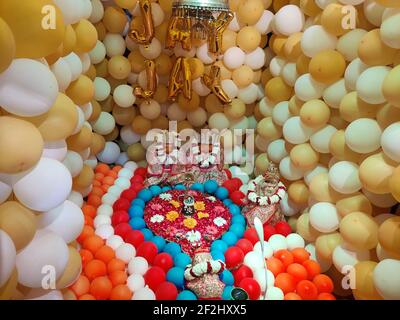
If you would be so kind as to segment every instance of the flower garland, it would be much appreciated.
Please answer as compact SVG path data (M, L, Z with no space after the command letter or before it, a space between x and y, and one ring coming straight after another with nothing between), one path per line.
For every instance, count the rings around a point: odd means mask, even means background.
M225 269L225 263L220 260L214 260L210 261L204 261L197 264L193 266L194 265L188 265L185 270L184 275L184 276L187 281L191 281L204 275L205 274L218 274L222 273Z
M249 182L248 187L248 193L247 198L252 202L262 206L274 204L278 203L282 200L286 193L286 188L282 182L278 182L278 187L274 193L275 194L273 194L269 196L261 196L257 195L256 190L257 186L261 183L265 181L265 178L261 175L260 175L253 180Z

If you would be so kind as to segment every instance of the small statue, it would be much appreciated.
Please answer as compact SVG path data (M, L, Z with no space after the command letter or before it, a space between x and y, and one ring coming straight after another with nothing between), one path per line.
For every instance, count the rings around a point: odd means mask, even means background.
M221 300L223 291L226 285L219 279L219 274L223 272L225 268L224 262L217 260L213 260L211 255L208 249L199 249L195 252L192 263L186 267L184 275L187 282L186 287L195 293L200 300Z
M264 225L267 223L274 226L276 222L284 220L284 217L280 209L280 202L286 194L286 189L282 182L280 182L280 177L278 169L272 162L270 162L264 175L260 175L253 180L250 181L248 185L247 203L243 210L243 215L245 216L250 227L254 227L254 218L258 217Z
M194 203L195 205L195 200L193 196L187 195L184 198L183 202L182 213L185 216L193 216L195 212Z

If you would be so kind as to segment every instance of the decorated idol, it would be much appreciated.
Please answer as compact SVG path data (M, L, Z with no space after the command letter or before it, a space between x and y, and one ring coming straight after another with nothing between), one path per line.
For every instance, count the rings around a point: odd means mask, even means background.
M254 227L254 218L258 217L263 224L269 224L274 225L275 223L284 219L283 215L280 210L280 202L283 198L286 192L286 189L284 185L280 180L278 169L272 162L270 162L264 175L260 175L249 182L247 192L247 204L243 209L243 213L250 227Z

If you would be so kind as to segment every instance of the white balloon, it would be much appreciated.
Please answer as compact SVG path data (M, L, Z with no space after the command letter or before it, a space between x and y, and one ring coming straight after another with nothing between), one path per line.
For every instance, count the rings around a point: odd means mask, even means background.
M16 249L14 244L12 240L8 234L4 231L0 229L0 287L4 285L10 277L14 269L16 260Z
M60 92L64 92L68 87L70 84L72 80L72 75L71 70L68 63L65 59L61 58L60 58L51 66L51 70L56 78L58 83L59 89Z
M115 253L117 258L120 259L126 263L127 263L136 255L136 251L135 247L131 244L127 243L125 243L120 246L117 249Z
M382 130L376 120L367 118L360 118L350 123L345 130L345 141L348 147L352 150L356 152L364 154L372 152L380 148L380 145Z
M286 238L287 246L289 250L292 250L296 248L304 248L305 246L305 242L304 240L299 234L295 233L290 233Z
M358 58L357 58L351 62L350 63L347 67L345 71L344 80L345 78L345 85L348 91L355 91L357 87L357 82L359 78L359 77L368 67L369 66L365 64Z
M155 294L154 293L150 288L146 287L140 289L133 293L132 300L155 300L156 298Z
M379 262L375 268L373 274L373 278L375 287L378 292L384 299L393 300L400 300L400 273L398 272L400 269L400 261L392 259L386 259Z
M326 87L328 86L313 79L309 73L299 76L297 79L294 86L296 97L303 101L307 101L321 98Z
M7 184L1 181L0 182L0 204L4 202L8 199L12 192L12 187Z
M282 212L285 216L290 217L296 215L299 211L300 209L291 199L290 200L288 195L287 192L280 202L280 207Z
M99 226L98 226L95 231L95 234L99 236L103 239L105 240L114 235L114 228L109 224L103 224Z
M82 230L84 225L84 218L82 210L77 205L67 199L64 203L57 207L38 216L38 227L51 231L57 234L63 238L66 243L70 243L78 237Z
M288 156L288 154L285 148L285 140L281 139L278 139L273 141L269 144L267 149L268 157L270 160L276 163L279 163L284 157Z
M340 220L335 205L327 202L320 202L315 204L311 207L309 212L310 224L317 230L324 233L329 233L334 231L338 229Z
M244 63L248 66L253 70L257 70L263 67L266 61L266 56L265 52L262 48L258 47L255 50L250 52L246 54L245 61Z
M360 181L358 172L359 168L358 165L349 161L339 161L329 168L329 183L332 188L337 191L343 194L350 194L356 192L362 188L361 181Z
M243 50L242 50L238 47L230 47L224 54L224 59L223 61L225 66L230 69L235 69L241 66L245 61L246 55Z
M106 245L110 247L115 251L118 247L124 243L123 238L118 235L114 235L110 237L106 240Z
M264 241L264 258L269 258L273 256L273 250L269 243L266 241ZM257 253L261 256L262 256L262 250L261 243L259 240L254 246L253 251Z
M36 60L26 59L15 59L6 71L0 74L0 104L2 108L11 113L20 116L37 116L46 113L53 105L56 100L59 90L57 80L49 68Z
M260 269L256 269L253 273L253 278L257 281L260 286L261 290L261 292L265 292L265 291L267 287L270 288L274 286L275 278L272 272L269 270L266 271L266 270L262 268Z
M67 149L67 145L65 140L60 140L58 141L49 141L45 142L43 150L42 157L49 158L60 161L63 161L67 155L68 150Z
M325 50L335 50L337 42L337 38L333 35L329 33L320 25L313 25L306 29L303 33L301 41L301 47L304 54L309 57L313 57L318 53Z
M286 36L289 36L294 33L299 32L302 30L305 22L305 18L303 13L299 7L295 5L286 5L281 8L278 11L275 15L274 22L274 26L278 33L282 34Z
M149 266L147 261L145 258L141 257L137 256L139 257L135 257L129 262L128 266L128 270L129 274L133 274L144 275L147 271L149 268Z
M64 202L70 194L72 187L72 178L70 173L66 167L63 164L56 160L45 158L41 158L38 164L34 168L15 183L13 187L14 193L17 198L22 204L31 209L37 211L48 211L58 206Z
M68 151L66 157L63 162L63 163L71 173L72 177L76 177L81 171L83 167L83 161L81 156L77 152L73 151Z
M132 292L136 292L141 289L144 288L145 284L145 281L142 275L138 274L132 274L128 277L127 281L127 285Z
M400 147L398 141L400 141L400 122L395 122L389 126L383 131L380 142L383 150L385 154L393 160L397 162L400 162Z
M76 53L72 52L70 54L62 58L68 63L68 64L71 74L71 81L73 81L77 80L82 73L83 71L83 67L82 62L78 55Z
M316 130L312 128L305 125L301 120L299 116L289 118L284 124L283 127L283 135L286 141L287 141L293 144L299 144L307 142L310 138L311 136Z
M264 267L264 262L260 254L256 253L258 252L251 251L246 254L244 259L243 264L247 266L251 269L254 270L259 269Z
M68 262L69 256L68 247L63 239L55 233L44 229L37 231L32 241L17 254L16 265L18 272L18 282L25 286L33 288L38 288L42 287L43 275L50 271L55 273L56 280L62 275Z
M118 158L120 154L120 147L116 143L111 141L107 141L103 150L98 154L97 155L98 160L104 163L110 164L115 162Z
M274 18L274 14L270 11L265 9L262 15L258 21L254 26L261 34L266 34L272 31L272 23Z
M272 118L274 122L280 126L283 126L284 124L291 116L289 109L289 105L288 101L283 101L276 104L272 112Z
M268 241L271 247L273 248L274 252L275 252L282 249L287 249L287 246L286 237L280 234L275 234L271 236Z
M266 296L266 300L284 300L284 294L282 290L280 288L276 287L271 287L267 289Z
M304 175L304 180L307 185L310 185L311 182L313 177L321 173L328 173L328 169L325 167L319 164L316 167L311 170L305 172Z
M287 156L280 161L279 166L279 170L282 176L283 177L288 180L292 181L300 179L303 175L303 171L300 169L294 166L289 156Z
M24 300L64 300L63 293L59 290L53 290L38 288L36 289L32 289L24 296Z
M93 223L93 224L96 229L100 226L105 224L110 225L111 225L111 218L109 216L105 215L97 215L94 220Z
M358 96L359 97L366 102L372 104L380 104L385 102L386 100L383 94L382 89L383 82L387 74L390 72L391 68L386 66L375 66L369 68L362 72L358 79L356 83L356 88Z
M74 203L79 207L81 208L83 205L83 197L81 193L76 191L72 190L67 200L68 200Z
M338 109L340 106L341 101L344 96L348 93L346 86L345 78L340 80L334 83L325 89L323 93L323 100L332 108Z
M343 271L346 266L354 266L360 261L366 261L370 259L370 255L369 250L355 250L351 248L348 248L343 244L337 246L334 250L332 254L332 260L334 265L338 271L342 273L342 269Z
M64 23L67 24L74 24L78 22L82 19L84 11L84 5L83 1L79 0L54 0L54 2L59 9L61 10L63 17Z

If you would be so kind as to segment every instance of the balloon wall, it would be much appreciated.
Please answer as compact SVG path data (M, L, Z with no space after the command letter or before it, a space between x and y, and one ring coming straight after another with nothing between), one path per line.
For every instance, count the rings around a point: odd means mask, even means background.
M265 171L270 160L277 165L288 193L279 204L295 236L282 235L283 247L271 251L270 261L285 259L276 251L281 249L292 254L291 241L298 243L314 260L321 275L315 286L332 285L332 290L318 292L326 299L336 296L359 299L400 299L400 219L397 207L400 200L400 6L399 0L228 0L233 16L226 28L216 35L221 37L219 52L214 52L208 41L193 41L188 49L181 43L168 47L168 31L172 14L172 0L151 1L151 14L140 5L146 1L130 0L1 0L0 5L0 299L190 299L192 291L176 291L180 284L183 257L176 258L171 247L166 258L136 232L125 239L126 216L115 216L115 204L122 198L132 201L141 190L134 187L143 182L135 170L146 165L147 133L152 129L168 129L169 121L176 121L178 132L189 127L197 131L203 128L228 129L223 142L233 145L233 129L255 130L255 167L232 165L228 172L240 181L236 194L246 193L249 180ZM257 269L251 270L255 241L247 254L242 267L253 274L243 286L262 292L269 280L274 285L265 298L276 299L303 297L294 288L287 271L274 273L267 279ZM354 274L356 285L345 290L341 287L342 278ZM235 160L247 154L240 146L231 152ZM153 28L153 36L139 42L141 35L149 36L149 22ZM174 80L180 88L177 93L170 88ZM291 267L295 274L307 267ZM187 78L178 80L179 69Z

